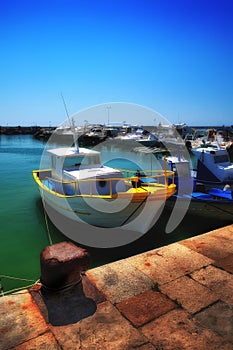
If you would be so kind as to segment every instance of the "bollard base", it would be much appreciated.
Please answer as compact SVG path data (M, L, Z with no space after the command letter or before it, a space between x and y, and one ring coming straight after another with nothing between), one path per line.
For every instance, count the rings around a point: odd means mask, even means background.
M93 314L96 310L96 304L94 300L85 296L82 283L82 273L89 267L89 254L85 249L81 248L70 242L62 242L44 248L41 253L40 258L41 273L39 295L37 294L37 301L40 305L45 315L48 322L55 326L65 325L78 322L80 320Z
M46 247L42 251L40 257L41 276L40 280L43 287L45 289L53 291L61 290L69 287L80 282L81 280L81 272L86 270L89 265L89 253L85 249L78 247L74 244L70 242L63 242Z

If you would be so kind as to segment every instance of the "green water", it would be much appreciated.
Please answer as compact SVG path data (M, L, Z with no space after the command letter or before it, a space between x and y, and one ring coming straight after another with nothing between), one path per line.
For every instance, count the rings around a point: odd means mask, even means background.
M0 177L1 188L0 217L1 222L0 233L1 244L0 249L0 274L14 277L34 280L38 279L40 274L39 259L40 252L48 243L47 232L45 227L42 207L39 197L39 193L34 183L32 176L32 170L39 167L40 159L44 146L42 143L36 140L31 136L8 136L2 135L0 138L0 162L1 166ZM13 280L2 277L1 282L4 288L4 291L31 283L26 281Z
M45 246L49 245L48 234L42 205L38 189L32 177L32 170L39 168L41 156L45 145L41 142L29 135L9 136L2 135L0 138L0 178L1 190L0 213L0 269L1 281L4 291L10 290L14 288L25 286L33 282L11 279L2 275L35 281L39 279L40 275L40 252ZM145 235L137 241L122 247L107 249L88 248L91 255L91 267L96 266L158 247L185 238L213 229L227 223L212 222L207 219L201 221L187 216L177 228L170 234L165 234L165 227L169 213L164 211L156 225ZM127 150L114 148L111 144L107 144L103 149L103 156L106 161L109 161L109 153L119 161L122 155L131 161L136 162L140 158L147 162L148 167L152 166L154 161L150 155L140 154L129 152ZM49 231L51 235L53 243L67 240L49 221ZM127 160L123 159L121 161L122 169L126 164Z

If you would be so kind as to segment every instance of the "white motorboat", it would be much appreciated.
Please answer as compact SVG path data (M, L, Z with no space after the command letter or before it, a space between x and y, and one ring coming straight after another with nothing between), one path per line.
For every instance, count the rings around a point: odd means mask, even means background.
M213 185L229 184L233 184L233 163L230 162L229 154L226 148L218 147L208 147L201 146L196 148L192 148L191 152L195 155L197 162L195 172L196 170L196 181L205 183Z
M217 219L222 221L231 222L233 221L233 186L221 184L220 188L210 187L209 184L200 183L194 178L192 178L192 172L190 165L190 161L182 158L170 156L166 158L166 165L167 169L174 171L175 181L177 192L166 201L166 207L175 210L176 215L180 213L195 215L197 217L203 217L211 219Z

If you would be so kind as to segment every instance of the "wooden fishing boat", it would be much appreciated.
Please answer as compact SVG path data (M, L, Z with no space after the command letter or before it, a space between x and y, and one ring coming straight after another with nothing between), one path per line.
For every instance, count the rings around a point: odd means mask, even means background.
M70 147L47 150L50 157L51 165L49 169L34 170L33 175L35 180L38 185L44 203L66 218L70 219L78 223L85 223L93 226L107 228L120 228L126 230L131 230L144 233L148 231L155 222L156 215L169 197L175 193L176 188L172 171L161 170L149 171L141 171L140 175L129 171L124 171L102 165L100 152L85 148Z

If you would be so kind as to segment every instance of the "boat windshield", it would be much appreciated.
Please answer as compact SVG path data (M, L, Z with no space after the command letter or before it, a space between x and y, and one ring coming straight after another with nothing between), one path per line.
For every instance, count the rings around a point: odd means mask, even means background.
M64 159L63 168L72 168L82 166L82 167L89 166L97 165L100 166L100 159L98 155L87 155L89 156L84 156L76 157L78 156L72 157L67 157Z

